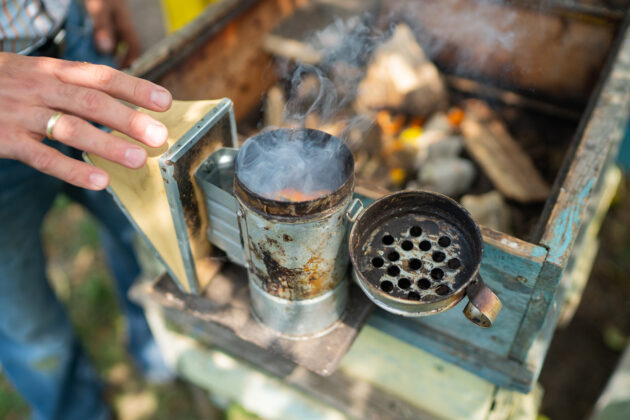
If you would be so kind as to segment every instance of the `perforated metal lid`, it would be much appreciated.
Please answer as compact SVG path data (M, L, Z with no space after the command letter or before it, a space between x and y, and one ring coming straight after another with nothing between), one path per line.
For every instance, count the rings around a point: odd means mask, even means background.
M355 280L374 303L393 313L408 316L423 316L443 311L455 305L464 296L466 288L478 272L482 254L481 233L468 212L456 202L444 195L423 191L403 191L379 199L366 208L356 220L350 235L350 255L354 270Z

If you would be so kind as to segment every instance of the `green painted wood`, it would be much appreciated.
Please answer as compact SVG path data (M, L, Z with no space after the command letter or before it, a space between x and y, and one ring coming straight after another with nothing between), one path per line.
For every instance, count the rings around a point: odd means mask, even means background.
M416 318L401 318L382 311L375 311L369 320L368 324L414 346L421 348L456 365L475 373L481 377L498 385L523 392L529 392L534 381L534 372L527 366L512 360L508 357L516 335L523 321L523 316L528 307L547 254L546 248L529 243L482 226L484 245L484 254L480 272L485 282L501 299L503 307L493 327L485 329L476 326L466 319L462 311L468 300L465 299L453 308L443 313L428 317ZM373 200L359 195L366 206Z
M470 420L485 420L490 412L496 391L495 385L479 377L407 343L401 341L389 334L371 326L365 326L340 366L342 372L360 381L371 384L438 418Z
M511 239L506 235L499 240L510 241L515 245L513 249L495 241L490 241L486 235L484 246L484 256L480 272L484 281L498 296L502 300L503 307L494 325L490 328L484 329L475 326L463 316L462 311L467 302L466 298L451 310L434 316L416 319L416 321L432 331L474 344L478 348L490 351L499 356L507 356L509 352L527 306L542 265L546 252L545 248L534 246L528 247Z
M526 393L530 391L534 375L530 369L521 363L485 350L481 349L470 342L438 334L420 324L409 319L401 318L377 309L371 316L367 325L371 326L413 346L424 350L448 362L465 369L490 382L504 388Z

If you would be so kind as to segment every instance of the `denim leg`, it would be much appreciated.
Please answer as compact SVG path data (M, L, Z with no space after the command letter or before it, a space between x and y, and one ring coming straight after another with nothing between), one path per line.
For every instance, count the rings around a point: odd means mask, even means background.
M134 229L119 209L110 195L104 191L90 191L65 184L64 191L68 196L85 207L103 225L100 234L108 266L112 272L116 285L118 299L126 320L128 350L141 371L151 379L159 380L169 378L170 374L160 355L156 344L153 338L142 308L129 299L128 292L140 273L140 269L133 249Z
M61 190L63 183L14 161L0 160L0 363L9 378L32 408L34 419L68 419L107 418L108 410L101 398L102 385L79 344L64 310L50 286L45 273L45 261L40 238L41 224L57 193Z

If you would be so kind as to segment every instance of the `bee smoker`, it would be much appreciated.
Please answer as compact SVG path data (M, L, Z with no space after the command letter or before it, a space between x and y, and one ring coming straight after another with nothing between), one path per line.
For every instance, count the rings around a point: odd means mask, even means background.
M348 287L347 276L349 262L347 243L347 220L345 214L352 199L354 180L354 161L350 150L339 139L317 130L298 130L282 129L262 133L247 140L238 151L221 149L220 156L210 160L197 174L198 181L206 191L210 224L209 239L227 251L228 256L232 261L247 265L253 313L263 324L284 335L295 336L313 335L324 331L339 319L346 307ZM225 180L223 189L216 187L221 179ZM239 241L231 240L238 231ZM233 187L234 197L229 193Z
M408 191L392 194L377 200L364 209L360 199L353 200L354 164L351 152L339 139L317 130L280 129L261 133L247 140L240 149L223 148L211 155L196 173L197 182L204 192L209 222L208 239L226 252L229 259L247 267L253 314L265 325L285 336L308 336L324 333L340 318L346 308L348 283L348 265L352 262L352 277L373 303L390 312L404 316L425 316L448 310L467 295L470 301L463 312L474 323L483 327L491 326L501 307L499 299L483 282L478 272L481 262L482 244L480 231L466 210L450 198L430 192ZM348 227L353 226L348 239Z

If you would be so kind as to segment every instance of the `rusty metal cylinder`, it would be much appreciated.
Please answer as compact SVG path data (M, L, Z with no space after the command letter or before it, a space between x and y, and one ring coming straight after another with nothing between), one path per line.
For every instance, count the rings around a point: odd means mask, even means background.
M248 139L239 151L235 160L234 192L239 204L238 215L248 269L253 312L262 323L283 334L294 336L312 335L324 331L338 320L345 309L347 294L348 251L346 210L352 198L354 178L354 162L351 152L339 139L317 130L280 129L263 133Z

